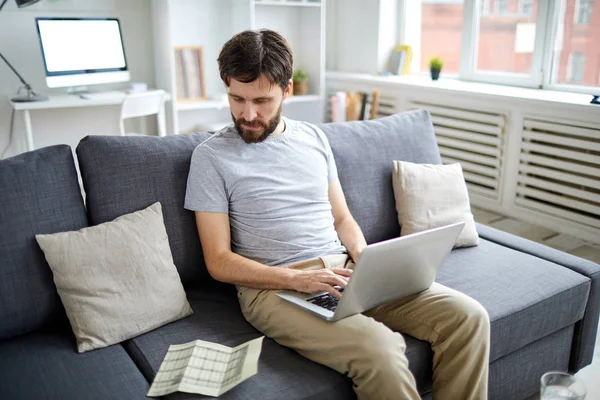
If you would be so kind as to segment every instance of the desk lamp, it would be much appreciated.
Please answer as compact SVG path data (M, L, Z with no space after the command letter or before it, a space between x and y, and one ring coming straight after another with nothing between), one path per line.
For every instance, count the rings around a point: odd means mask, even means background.
M26 95L19 95L10 99L15 102L30 102L43 101L48 100L48 97L42 96L37 95L32 88L8 61L0 52L0 57L8 66L15 74L20 80L24 86L18 89L20 93L22 89L25 89L27 93ZM20 8L26 7L35 3L40 0L15 0L16 3L19 9ZM0 11L7 1L8 0L0 0Z

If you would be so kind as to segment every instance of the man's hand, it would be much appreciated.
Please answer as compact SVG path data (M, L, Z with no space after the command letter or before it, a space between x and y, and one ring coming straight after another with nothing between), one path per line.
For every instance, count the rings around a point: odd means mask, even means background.
M345 288L353 271L349 269L337 268L332 268L330 269L325 269L302 271L298 271L293 278L292 283L292 289L304 293L312 293L325 291L340 299L341 295L340 292L333 287L336 285Z

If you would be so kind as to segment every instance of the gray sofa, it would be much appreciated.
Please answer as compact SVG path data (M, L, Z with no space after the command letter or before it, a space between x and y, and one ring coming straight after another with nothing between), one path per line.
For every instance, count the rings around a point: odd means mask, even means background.
M193 215L182 207L192 150L210 135L206 133L163 137L84 137L76 150L86 196L84 204L70 147L63 145L48 147L0 161L0 399L143 399L169 345L199 339L234 345L261 335L241 317L234 287L214 281L206 271ZM600 305L600 266L596 264L478 224L481 243L476 247L453 250L436 280L473 297L487 309L491 318L490 399L522 399L538 392L539 378L546 370L577 371L591 362ZM172 254L195 314L117 345L81 354L76 353L75 341L53 283L51 273L33 234L75 230L107 221L148 206L158 200L162 205ZM399 232L391 182L393 159L424 163L441 163L429 116L425 111L415 111L373 121L321 125L330 140L349 207L370 243L398 236ZM311 362L266 337L260 359L258 374L221 397L225 399L354 399L350 378ZM432 354L427 343L408 337L407 354L423 398L431 398ZM187 399L203 397L179 393L168 399Z

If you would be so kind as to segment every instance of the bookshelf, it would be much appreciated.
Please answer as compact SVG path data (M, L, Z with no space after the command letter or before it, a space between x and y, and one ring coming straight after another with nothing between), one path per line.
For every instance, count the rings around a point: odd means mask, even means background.
M303 69L309 73L309 95L292 96L283 103L284 114L290 118L304 120L316 123L324 121L325 79L325 1L305 0L152 0L153 31L155 47L155 70L157 87L174 94L175 99L179 98L177 82L182 80L177 77L178 66L175 54L176 48L202 48L203 68L203 101L174 101L169 104L167 120L171 132L188 133L213 127L232 120L225 95L226 91L218 73L217 58L223 44L236 33L248 29L268 28L279 32L290 42L294 55L294 67Z

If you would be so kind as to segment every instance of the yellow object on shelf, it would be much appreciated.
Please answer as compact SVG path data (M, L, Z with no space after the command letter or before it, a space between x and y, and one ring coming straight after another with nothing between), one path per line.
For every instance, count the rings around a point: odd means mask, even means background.
M397 45L393 50L390 57L389 67L389 71L393 74L400 75L407 75L410 71L410 65L412 61L412 50L410 46L406 45Z

